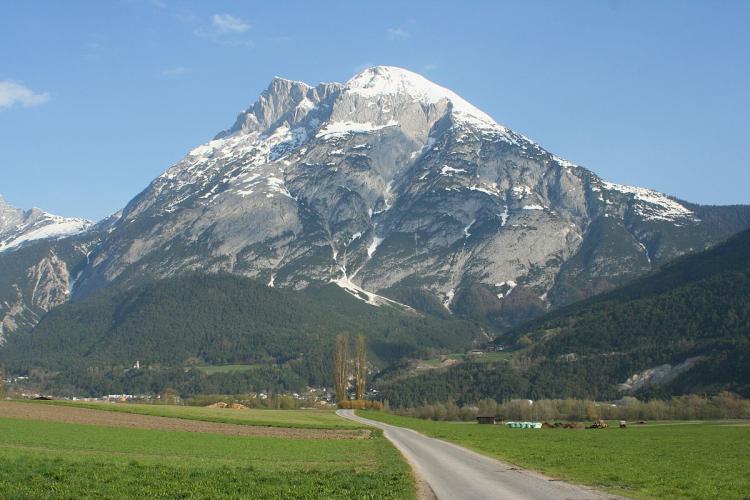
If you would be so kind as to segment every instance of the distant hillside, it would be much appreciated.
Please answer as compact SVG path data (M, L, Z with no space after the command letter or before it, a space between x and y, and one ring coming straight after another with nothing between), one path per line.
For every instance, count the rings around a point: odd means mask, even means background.
M304 292L272 288L249 279L230 275L195 275L142 284L132 288L107 290L80 303L65 304L48 313L31 333L9 336L0 358L12 372L21 372L36 368L65 372L83 367L109 370L115 367L128 368L138 359L142 366L180 367L186 366L235 364L283 366L293 371L304 383L329 385L332 371L332 339L340 332L363 333L367 336L371 362L377 367L430 348L449 350L467 349L475 338L488 338L478 326L462 320L447 320L417 313L410 309L395 305L371 306L333 285L307 288Z
M668 364L674 367L687 363L668 373L662 383L649 383L648 375L628 381L633 389L663 390L668 392L713 391L722 388L750 395L750 232L746 231L709 251L685 257L665 266L661 270L618 290L565 309L513 331L502 342L510 340L519 346L532 343L527 355L545 365L556 366L550 373L560 374L576 370L573 366L580 363L587 367L580 380L596 376L600 379L609 378L611 382L623 382L642 371Z
M514 351L509 361L501 364L463 364L446 371L427 374L384 387L386 396L403 404L419 403L420 388L431 387L435 400L480 397L615 397L631 391L647 396L728 390L750 397L750 231L746 231L708 251L681 258L653 273L619 289L567 307L525 324L498 338L496 342ZM499 383L501 379L512 380L513 384Z

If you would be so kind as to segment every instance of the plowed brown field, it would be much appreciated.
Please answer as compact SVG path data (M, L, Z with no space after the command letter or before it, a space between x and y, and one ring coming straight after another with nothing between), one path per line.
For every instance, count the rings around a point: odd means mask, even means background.
M365 429L357 430L343 430L284 428L231 424L144 415L40 404L0 401L0 417L17 418L79 424L85 424L114 427L124 427L189 432L211 433L228 435L289 438L300 439L362 439L370 436L370 431Z

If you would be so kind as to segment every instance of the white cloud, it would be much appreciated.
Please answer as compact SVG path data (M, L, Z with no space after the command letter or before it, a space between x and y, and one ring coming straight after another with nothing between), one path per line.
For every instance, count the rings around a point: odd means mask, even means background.
M2 80L0 83L0 110L9 109L15 105L19 105L25 107L30 107L43 104L50 99L49 93L36 93L22 84L11 80Z
M403 28L398 27L396 28L388 28L386 31L386 35L389 40L405 40L411 38L411 33Z
M214 14L212 18L212 24L218 33L241 33L249 30L251 26L241 19L229 14Z
M252 26L247 22L235 16L228 14L215 14L211 16L211 25L201 25L194 30L194 34L199 37L209 40L220 45L235 47L253 48L256 44L252 41L245 38L245 32L251 29Z

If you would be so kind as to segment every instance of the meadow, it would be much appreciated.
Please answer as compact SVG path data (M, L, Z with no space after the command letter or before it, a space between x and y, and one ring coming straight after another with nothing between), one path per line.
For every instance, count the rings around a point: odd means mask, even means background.
M627 429L583 430L546 429L534 430L511 429L500 425L480 425L463 422L439 422L359 410L360 416L416 430L426 435L453 442L489 456L526 468L575 483L591 485L603 490L633 498L654 499L659 498L702 499L710 498L745 499L750 496L750 423L737 421L695 422L656 422L643 425L631 425Z
M0 417L0 498L217 498L414 498L415 492L410 470L397 451L377 431L364 439L297 439L278 437L232 436L206 432L186 432L136 428L127 428Z
M362 427L354 422L343 419L337 416L333 410L323 410L311 409L299 410L245 409L239 410L186 406L151 404L140 404L64 401L37 402L37 404L42 404L94 409L98 410L177 418L195 420L243 425L321 429L350 429Z
M195 368L204 373L208 375L216 373L230 373L243 372L250 371L258 367L264 365L252 364L230 364L228 365L212 365L196 366Z

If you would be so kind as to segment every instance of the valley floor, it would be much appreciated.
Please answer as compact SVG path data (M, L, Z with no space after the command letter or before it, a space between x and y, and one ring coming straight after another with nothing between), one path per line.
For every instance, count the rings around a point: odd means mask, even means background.
M243 413L256 418L261 411L270 411L268 418L278 417L276 427L246 423L226 423L199 420L202 408L158 407L174 415L167 417L35 403L1 402L0 407L0 498L307 498L414 498L415 489L410 470L397 451L377 432L371 432L345 423L343 428L331 428L331 422L339 419L331 412L252 410L221 410L240 420ZM215 418L214 410L205 410L208 419ZM191 418L178 418L183 409ZM321 428L313 428L317 418ZM302 422L303 427L295 427L295 422Z
M671 498L688 499L741 499L750 496L750 477L746 472L750 467L750 421L680 422L650 422L645 425L631 425L626 429L612 428L601 430L539 429L512 429L499 425L480 425L462 422L438 422L359 410L358 415L397 426L412 429L428 436L455 443L485 455L558 478L632 498L653 499Z

